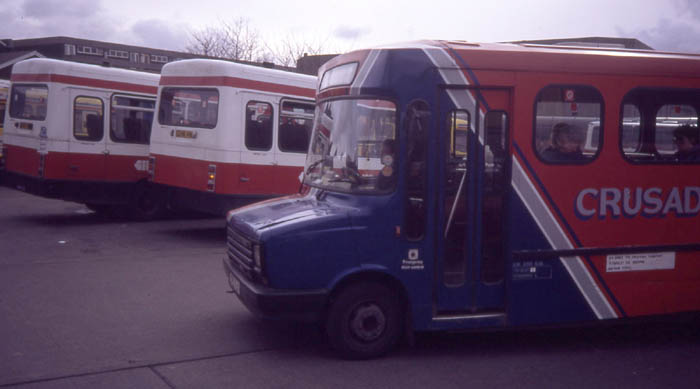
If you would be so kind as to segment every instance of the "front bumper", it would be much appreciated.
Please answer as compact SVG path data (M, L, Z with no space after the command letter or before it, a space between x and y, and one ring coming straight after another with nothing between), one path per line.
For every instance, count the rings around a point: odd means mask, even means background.
M231 264L228 257L224 257L223 262L224 269L227 275L231 288L245 306L255 315L267 319L277 319L310 322L317 321L321 319L328 297L328 291L324 289L314 290L289 290L275 289L254 283L245 278L241 272Z

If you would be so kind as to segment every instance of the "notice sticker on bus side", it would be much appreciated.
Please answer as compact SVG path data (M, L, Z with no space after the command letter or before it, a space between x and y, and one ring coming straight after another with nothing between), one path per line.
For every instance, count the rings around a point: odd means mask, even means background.
M618 255L608 255L606 263L606 272L620 272L637 271L660 270L667 270L675 268L675 252L661 252L657 253L622 254Z

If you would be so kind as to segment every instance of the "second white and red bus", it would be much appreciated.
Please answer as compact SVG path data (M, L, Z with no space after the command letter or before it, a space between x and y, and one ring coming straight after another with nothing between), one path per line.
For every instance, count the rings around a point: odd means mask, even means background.
M313 98L317 78L311 76L218 60L193 59L166 64L162 70L159 91L158 115L151 137L151 150L150 165L153 182L164 191L171 208L193 210L221 216L232 208L261 199L297 192L300 185L299 177L305 160L315 107Z

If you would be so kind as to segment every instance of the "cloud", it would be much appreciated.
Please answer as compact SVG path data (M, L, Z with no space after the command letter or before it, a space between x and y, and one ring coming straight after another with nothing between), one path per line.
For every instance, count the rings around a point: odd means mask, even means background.
M147 20L141 20L133 24L131 28L131 32L137 41L140 41L139 45L160 49L179 51L184 51L189 39L189 33L190 27L186 25L178 24L158 19L149 19Z
M665 18L659 20L656 26L649 28L636 31L626 32L624 30L622 36L633 36L657 50L663 51L684 52L689 52L696 53L700 52L700 26L678 20L672 20Z
M69 1L57 0L26 0L10 4L0 14L0 37L5 38L21 39L54 36L68 36L88 39L103 40L112 38L118 30L117 23L106 15L100 1L86 0L73 0Z
M337 38L347 40L355 40L363 36L368 35L372 29L359 27L339 26L334 30L333 35Z
M101 1L97 0L25 0L21 6L22 16L39 20L50 19L77 18L88 18L92 16L97 16L103 9Z
M676 5L680 14L684 14L690 16L696 20L700 20L700 3L696 0L676 0Z

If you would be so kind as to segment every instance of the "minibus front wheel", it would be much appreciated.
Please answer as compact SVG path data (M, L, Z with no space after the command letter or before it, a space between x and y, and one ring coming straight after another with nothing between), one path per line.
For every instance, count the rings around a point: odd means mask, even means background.
M342 290L330 304L326 321L326 332L330 345L342 356L349 359L366 359L381 356L393 348L399 340L403 330L400 299L396 291L377 283L360 282L350 285Z

